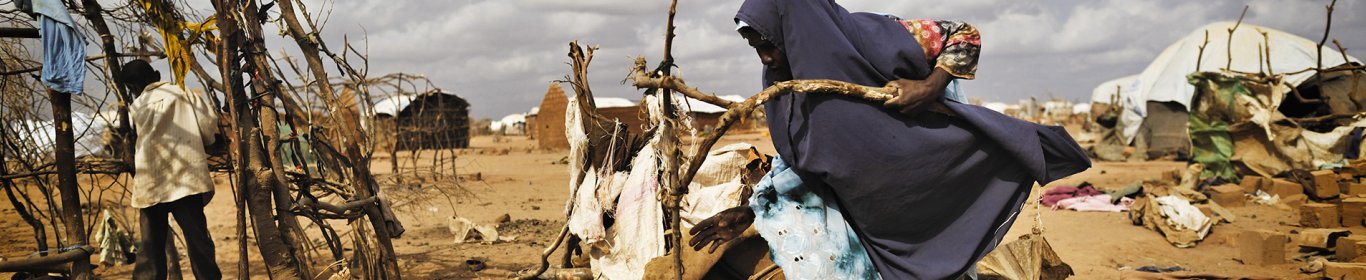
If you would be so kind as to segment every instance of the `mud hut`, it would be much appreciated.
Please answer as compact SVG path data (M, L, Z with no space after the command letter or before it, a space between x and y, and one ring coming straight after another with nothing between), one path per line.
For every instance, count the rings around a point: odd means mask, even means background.
M376 133L382 135L390 135L394 137L394 148L398 150L465 148L469 146L470 121L469 116L469 102L454 94L436 91L414 96L402 96L386 99L374 105Z
M568 141L565 134L565 113L569 99L560 84L552 83L548 88L540 106L534 108L526 115L526 125L527 133L532 139L536 139L540 148L551 150L568 149ZM639 103L622 98L600 98L594 98L598 113L610 119L614 119L625 124L630 132L637 135L642 132L644 121Z

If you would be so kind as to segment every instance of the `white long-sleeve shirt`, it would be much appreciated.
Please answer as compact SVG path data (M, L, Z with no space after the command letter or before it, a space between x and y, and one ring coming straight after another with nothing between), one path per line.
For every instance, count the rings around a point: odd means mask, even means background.
M145 208L160 203L171 202L191 195L212 192L214 188L209 172L205 144L213 144L217 131L218 112L200 95L187 93L171 83L159 82L147 86L141 95L133 101L129 109L137 137L135 148L135 166L136 174L133 180L132 207Z

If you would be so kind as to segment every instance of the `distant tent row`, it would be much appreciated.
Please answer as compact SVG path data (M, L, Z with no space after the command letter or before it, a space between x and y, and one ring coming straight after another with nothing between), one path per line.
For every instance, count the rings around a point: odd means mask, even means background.
M1344 79L1323 79L1321 83L1310 83L1315 71L1301 71L1318 67L1319 49L1316 43L1307 39L1275 29L1244 23L1233 33L1230 47L1229 30L1235 26L1234 22L1218 22L1201 27L1169 46L1154 59L1152 63L1139 74L1120 78L1100 84L1092 91L1093 112L1101 112L1112 106L1122 106L1115 128L1123 145L1145 146L1150 158L1189 150L1189 138L1186 125L1193 96L1196 90L1187 76L1200 71L1215 71L1226 67L1234 72L1253 73L1269 73L1283 75L1285 84L1307 94L1321 95L1318 88L1340 88L1348 91L1345 86L1327 86ZM1347 64L1361 64L1358 60L1326 46L1322 50L1322 67L1327 68ZM1323 111L1316 107L1294 106L1299 104L1287 102L1282 111L1293 110ZM1287 112L1289 116L1298 117L1292 112ZM1307 115L1313 112L1299 112Z

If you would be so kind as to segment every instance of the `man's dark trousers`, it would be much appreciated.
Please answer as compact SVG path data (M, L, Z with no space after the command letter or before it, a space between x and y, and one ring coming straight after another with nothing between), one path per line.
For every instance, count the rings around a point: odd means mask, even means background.
M173 215L179 225L186 244L193 273L196 279L205 280L221 280L221 272L215 260L215 247L208 232L204 208L208 197L207 193L188 196L175 201L156 204L140 210L140 231L142 236L139 245L133 276L138 280L163 280L168 278L166 248L169 229L168 214Z

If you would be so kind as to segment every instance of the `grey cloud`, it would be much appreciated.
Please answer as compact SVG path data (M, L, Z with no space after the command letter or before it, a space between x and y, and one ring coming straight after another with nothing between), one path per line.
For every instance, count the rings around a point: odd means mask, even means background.
M645 55L654 64L663 53L663 29L669 1L583 0L443 0L396 1L364 0L306 0L307 6L317 17L319 9L332 8L322 38L337 49L346 34L353 45L362 46L367 33L371 73L404 72L426 74L439 86L470 99L475 117L499 117L537 106L548 83L568 74L567 43L572 40L599 46L589 77L597 95L639 99L639 91L620 83L635 56ZM1134 1L1124 0L1068 1L1050 0L1028 1L982 0L952 1L903 1L847 0L839 2L850 10L887 12L907 17L963 20L980 27L985 47L977 79L963 84L969 96L1008 102L1033 96L1083 100L1095 85L1111 78L1138 73L1167 45L1207 23L1235 20L1243 4L1251 5L1246 22L1279 29L1317 41L1322 34L1324 1L1255 0L1237 1ZM741 0L693 0L679 2L674 56L690 84L715 93L749 95L759 90L760 65L749 47L734 33L732 18ZM1339 1L1332 36L1341 40L1355 57L1362 58L1366 42L1366 1ZM292 42L272 35L268 47L296 52ZM209 12L207 1L193 0L192 5Z

